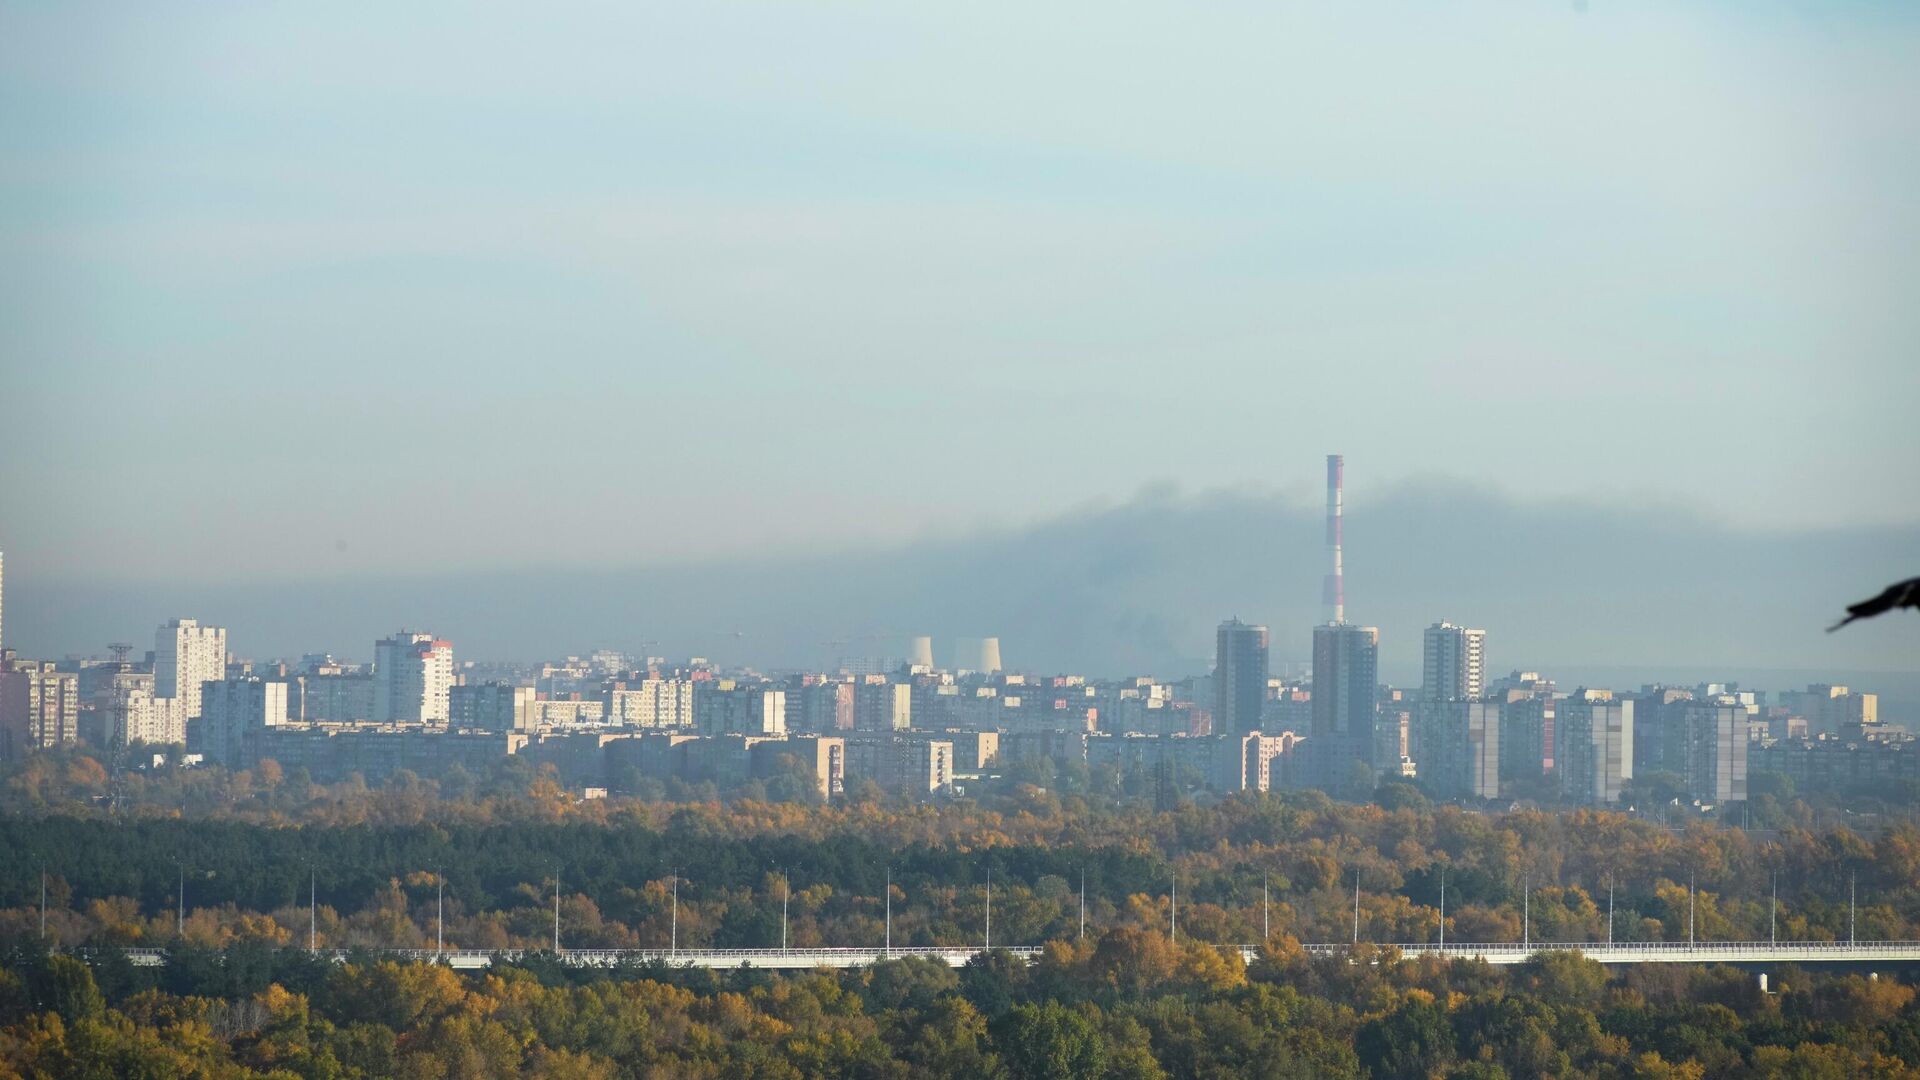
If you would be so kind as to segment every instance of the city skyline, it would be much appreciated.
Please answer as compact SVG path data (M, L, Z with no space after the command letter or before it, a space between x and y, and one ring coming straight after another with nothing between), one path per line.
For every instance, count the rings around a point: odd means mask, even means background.
M1920 1075L1920 607L1920 305L1920 5L1783 0L952 4L801 2L296 5L0 0L0 1074L248 1077L810 1075L1018 1080L1268 1074L1339 1079Z

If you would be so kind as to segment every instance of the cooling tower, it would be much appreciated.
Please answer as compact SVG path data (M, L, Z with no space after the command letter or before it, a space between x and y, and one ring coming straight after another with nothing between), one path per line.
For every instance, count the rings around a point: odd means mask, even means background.
M979 665L977 670L983 673L998 673L1001 669L1001 658L999 641L998 637L988 637L981 640Z
M930 636L917 636L911 639L909 654L911 665L930 669L934 666L932 640Z

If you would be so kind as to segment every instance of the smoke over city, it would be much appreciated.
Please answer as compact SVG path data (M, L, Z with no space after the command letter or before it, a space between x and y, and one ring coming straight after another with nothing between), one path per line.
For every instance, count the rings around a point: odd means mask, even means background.
M456 574L173 587L161 582L36 582L30 567L10 562L9 635L47 653L95 653L175 612L191 612L230 628L235 652L260 657L359 648L399 625L427 628L454 641L460 657L512 659L609 648L777 667L826 663L841 656L904 655L913 635L933 635L936 659L947 662L962 639L999 636L1005 661L1013 669L1168 674L1206 670L1214 626L1226 612L1272 626L1275 664L1306 664L1308 631L1319 616L1325 557L1323 505L1249 490L1190 493L1151 489L1119 504L1077 508L1025 528L939 537L877 550L591 570L530 568ZM1442 617L1489 628L1489 659L1495 667L1607 666L1653 673L1696 668L1700 677L1741 669L1910 670L1920 628L1898 618L1851 637L1821 633L1844 602L1900 575L1920 546L1920 528L1905 526L1815 531L1765 531L1728 525L1681 507L1619 503L1530 503L1451 481L1408 485L1370 496L1350 480L1346 535L1348 619L1382 628L1383 674L1417 675L1420 628Z

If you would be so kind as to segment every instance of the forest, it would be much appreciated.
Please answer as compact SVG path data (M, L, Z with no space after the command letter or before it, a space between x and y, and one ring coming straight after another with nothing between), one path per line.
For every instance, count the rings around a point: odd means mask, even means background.
M1117 928L1080 940L1050 942L1033 964L1002 951L982 953L960 970L920 958L786 976L643 966L571 969L540 953L475 975L361 955L340 963L256 944L216 950L184 945L167 968L134 968L110 951L91 956L17 946L0 953L0 1077L537 1078L591 1080L631 1077L872 1078L965 1077L974 1080L1205 1078L1775 1078L1920 1077L1920 1014L1912 987L1890 979L1779 969L1765 991L1750 974L1726 968L1643 965L1615 975L1572 952L1542 952L1522 966L1500 970L1476 961L1399 960L1390 948L1312 960L1277 936L1249 966L1234 952L1154 931Z
M179 769L118 806L87 796L97 764L81 755L44 756L5 778L0 843L0 942L220 947L243 941L335 948L428 947L491 949L551 945L556 887L563 948L666 948L676 927L682 947L768 947L779 944L783 909L792 946L878 946L890 895L893 943L912 947L981 943L990 876L996 943L1029 946L1079 933L1082 895L1092 929L1168 927L1177 879L1181 935L1209 944L1254 944L1275 933L1306 942L1422 943L1444 936L1450 941L1920 940L1920 829L1900 818L1831 815L1764 831L1698 817L1682 826L1613 812L1479 811L1440 805L1389 784L1371 804L1336 803L1320 793L1255 794L1171 805L1073 796L1027 784L991 798L947 801L843 800L830 805L737 798L689 801L577 800L541 772L505 768L455 794L404 773L382 788Z
M1601 941L1920 939L1920 830L1899 817L1834 814L1796 800L1780 828L1698 817L1683 824L1614 812L1463 809L1390 784L1364 805L1306 792L1156 803L1019 783L974 798L920 803L867 795L826 804L737 793L724 797L577 799L540 771L505 767L486 777L320 785L298 776L182 768L108 785L84 755L42 755L0 778L0 1076L1099 1077L1920 1076L1920 1021L1909 974L1776 970L1764 991L1751 972L1701 966L1604 969L1573 949ZM779 946L982 945L990 894L994 945L1041 947L1036 963L991 951L960 970L906 958L842 973L703 972L635 959L607 969L573 968L552 955L556 894L561 949ZM1560 944L1519 968L1402 957L1396 946L1438 940ZM532 950L478 974L394 960L376 949ZM165 967L133 967L124 947L166 949ZM1300 943L1348 943L1344 954L1308 957Z

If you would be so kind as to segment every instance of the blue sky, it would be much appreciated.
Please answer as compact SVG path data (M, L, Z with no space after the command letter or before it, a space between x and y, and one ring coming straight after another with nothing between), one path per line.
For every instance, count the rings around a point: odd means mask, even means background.
M1353 499L1442 475L1525 500L1686 509L1740 528L1779 530L1920 523L1920 363L1920 13L1903 4L1591 3L1545 3L402 5L0 3L0 541L10 568L46 579L272 580L450 568L623 565L885 545L1025 525L1164 485L1316 498L1322 453L1346 452Z

